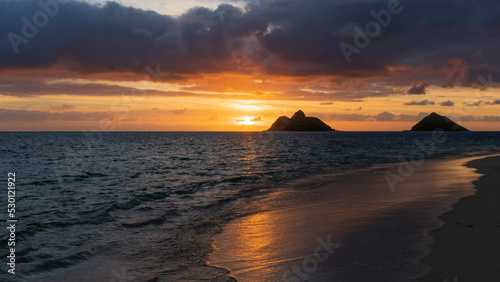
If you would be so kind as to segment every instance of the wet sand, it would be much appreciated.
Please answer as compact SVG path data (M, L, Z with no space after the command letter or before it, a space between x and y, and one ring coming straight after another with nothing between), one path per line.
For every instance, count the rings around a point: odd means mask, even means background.
M332 180L318 187L296 183L257 200L261 211L237 219L228 224L223 232L214 238L214 250L209 259L209 264L229 269L229 275L241 281L412 281L430 271L430 267L419 262L428 253L432 238L427 232L442 226L438 216L449 210L461 198L475 194L472 182L481 176L472 168L463 165L473 158L450 160L428 160L392 192L384 177L385 172L395 168L385 168ZM453 273L447 276L453 280Z
M468 166L477 169L478 173L484 174L479 180L474 182L477 189L475 195L463 198L453 206L452 210L439 217L445 222L443 226L430 232L435 241L431 246L431 254L423 258L422 262L431 266L432 270L422 278L416 281L455 281L480 281L489 282L500 281L500 157L491 157L468 162Z

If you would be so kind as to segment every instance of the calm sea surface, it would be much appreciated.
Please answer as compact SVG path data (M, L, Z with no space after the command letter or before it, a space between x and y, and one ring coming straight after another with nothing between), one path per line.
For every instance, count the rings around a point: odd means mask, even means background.
M158 133L0 133L0 171L5 188L0 216L4 226L0 236L0 255L3 267L0 273L0 281L147 281L159 276L173 279L212 279L228 271L206 265L206 260L212 249L211 243L214 235L230 220L255 211L250 208L253 196L282 188L285 182L322 174L341 174L400 162L427 145L426 158L462 157L497 153L500 146L500 132L482 132L446 133L444 142L434 142L431 133L398 132L380 133L371 132L279 133ZM8 274L6 265L7 259L7 172L16 172L16 276Z

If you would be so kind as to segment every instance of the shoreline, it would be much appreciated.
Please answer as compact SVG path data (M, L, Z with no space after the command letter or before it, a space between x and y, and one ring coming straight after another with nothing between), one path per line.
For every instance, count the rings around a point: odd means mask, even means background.
M482 175L478 180L473 182L476 194L462 198L453 205L453 209L438 217L445 223L440 227L428 233L435 239L430 247L432 252L420 260L421 262L432 267L431 271L415 281L451 281L455 279L459 281L498 281L500 274L500 251L500 203L500 156L481 158L468 162L467 166L475 169Z
M331 243L338 243L342 246L326 257L326 261L310 264L315 270L307 273L308 281L410 281L429 272L430 267L421 263L420 259L428 254L432 240L428 232L441 226L438 216L451 209L453 204L475 192L472 182L480 177L473 169L463 166L467 162L480 156L454 159L431 159L392 194L380 169L361 175L351 175L343 179L331 182L315 188L298 186L293 188L285 188L263 202L268 207L260 212L231 221L214 240L214 251L208 259L209 265L221 267L231 271L228 275L242 281L273 281L305 277L290 275L289 271L309 258L313 257L319 239L325 241L331 236Z

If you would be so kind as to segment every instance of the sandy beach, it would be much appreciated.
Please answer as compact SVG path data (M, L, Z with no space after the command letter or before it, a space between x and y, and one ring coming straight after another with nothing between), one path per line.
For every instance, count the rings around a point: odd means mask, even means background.
M500 277L493 272L494 266L498 265L498 254L491 254L496 258L481 266L484 259L480 251L474 255L461 255L463 250L455 247L474 241L492 252L497 250L492 242L499 239L498 217L487 216L500 210L495 205L500 194L480 196L490 203L484 204L470 197L481 209L474 207L465 207L460 219L452 219L451 231L433 231L429 236L429 231L439 228L443 223L437 218L448 210L460 199L475 194L473 182L481 176L473 169L483 163L478 173L486 173L500 158L472 162L470 168L464 165L476 158L441 160L428 160L392 193L383 177L384 169L377 170L328 182L320 187L303 187L299 184L268 196L258 201L263 207L262 211L232 221L214 240L214 251L209 259L210 265L219 266L230 270L229 275L241 281L413 281L431 271L426 281L442 281L446 278L462 277L462 272L481 273L478 269L490 269L491 277ZM438 243L433 245L432 252L438 254L426 258L423 264L420 260L431 252L429 247L433 241L432 236L437 237ZM491 186L495 184L495 178L483 178L479 181ZM442 246L452 249L457 254L439 253ZM477 261L477 268L465 268L470 259ZM450 232L459 236L453 241L444 240ZM453 230L460 229L472 236L466 238ZM464 265L453 263L449 256L463 260ZM495 281L491 280L461 279L458 281ZM482 239L474 239L476 228ZM447 222L450 212L440 218ZM480 250L475 245L470 247L471 252ZM464 217L474 209L474 216Z
M431 254L425 257L422 262L431 266L432 270L419 281L443 281L447 279L451 281L499 281L500 277L500 195L500 157L491 157L468 162L468 166L477 169L478 173L485 174L479 180L474 182L477 189L475 195L463 198L453 206L453 210L443 214L440 218L445 222L443 226L430 232L435 241L431 246Z

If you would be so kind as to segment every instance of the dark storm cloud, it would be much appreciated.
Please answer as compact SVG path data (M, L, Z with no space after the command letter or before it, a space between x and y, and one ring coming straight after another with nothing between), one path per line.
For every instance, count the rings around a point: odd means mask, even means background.
M259 36L261 44L270 55L265 61L264 66L268 72L296 75L319 74L336 74L357 77L385 74L389 65L428 66L432 69L442 71L447 68L456 73L444 73L442 79L450 78L447 82L448 86L454 80L468 86L474 82L482 71L498 71L499 61L496 55L500 31L500 19L496 16L500 3L492 1L458 1L446 0L437 2L428 0L416 1L400 1L403 9L400 13L391 16L391 21L370 42L360 53L351 56L352 62L348 64L338 45L343 42L354 45L355 27L359 27L363 30L367 24L375 20L370 11L378 12L387 9L388 1L357 1L353 3L347 1L339 2L319 1L260 1L255 5L261 9L251 9L247 17L254 15L272 23L268 32ZM456 63L460 58L465 63L461 66ZM481 50L481 57L471 57ZM489 61L489 66L480 64ZM458 60L449 61L454 58Z
M42 80L32 80L28 79L22 80L14 80L15 83L5 84L0 80L0 95L13 96L38 96L60 94L98 96L109 96L132 95L141 95L145 94L152 95L177 96L182 95L189 95L189 92L168 92L151 89L142 90L137 88L95 83L82 83L60 82L50 82L48 83Z
M24 18L34 25L33 16L43 10L37 1L0 1L0 22L2 37L0 41L0 67L45 67L61 63L68 69L84 73L107 72L123 72L146 73L145 67L160 65L163 72L187 73L232 71L237 66L232 63L233 55L232 49L240 49L243 44L242 38L251 31L233 22L242 18L242 12L230 5L222 5L215 11L204 8L196 8L178 18L128 7L124 7L112 2L102 6L98 6L83 2L72 2L58 6L59 11L49 18L47 24L37 28L37 32L23 32ZM26 41L11 40L13 35L23 37ZM219 11L224 11L224 22L217 17ZM19 49L19 53L15 54L11 41ZM53 3L57 1L44 0ZM28 28L24 31L32 31Z
M17 79L11 78L10 84L7 79L0 78L0 95L10 96L33 97L64 94L69 95L96 96L135 96L139 97L146 96L156 96L173 97L184 96L207 97L213 97L213 94L201 94L190 91L165 91L154 89L142 89L117 85L94 83L61 82L47 81L36 79ZM221 94L217 94L217 98L234 98L238 95ZM68 110L70 105L63 105L52 109L63 110Z
M425 100L421 101L413 101L402 104L405 105L417 105L421 106L428 105L435 105L435 102L427 100L426 98Z
M407 93L410 94L426 94L426 87L430 86L429 85L429 83L425 82L413 82L413 83L410 88L409 88Z
M343 42L353 45L357 27L364 31L366 24L375 21L374 14L388 9L389 0L374 1L258 0L248 2L245 12L229 4L220 5L217 9L194 8L177 18L110 3L99 7L83 2L70 2L59 6L59 11L48 19L31 38L22 34L23 17L33 23L33 15L42 10L35 0L8 1L0 1L0 68L16 67L33 68L61 64L70 70L86 73L127 72L145 74L145 67L160 64L162 71L177 75L197 73L239 72L246 73L256 70L289 76L334 75L354 78L387 75L390 66L424 67L442 75L441 85L446 87L478 85L478 76L498 73L500 62L497 52L500 41L500 2L487 0L400 1L401 13L392 14L390 19L359 53L353 53L349 64L339 46ZM19 53L15 53L8 36L11 32L25 39L18 45ZM410 91L423 95L426 86L420 85ZM421 77L410 77L407 81L422 80Z
M116 70L135 70L139 67L138 63L146 58L154 41L155 37L166 32L176 21L169 17L158 15L157 13L122 7L114 2L102 7L95 6L82 2L72 2L62 5L55 1L41 1L51 3L59 9L52 8L54 17L49 16L46 25L39 27L36 32L31 28L26 28L24 34L22 28L25 24L24 18L35 26L34 15L44 11L37 1L21 0L19 1L4 1L0 2L2 34L14 33L25 38L29 42L18 46L19 54L15 54L7 36L4 36L0 42L0 52L2 59L2 66L44 67L60 62L64 63L68 68L74 70L92 72Z
M450 100L440 103L440 106L446 107L450 107L455 105L455 103L453 101Z

